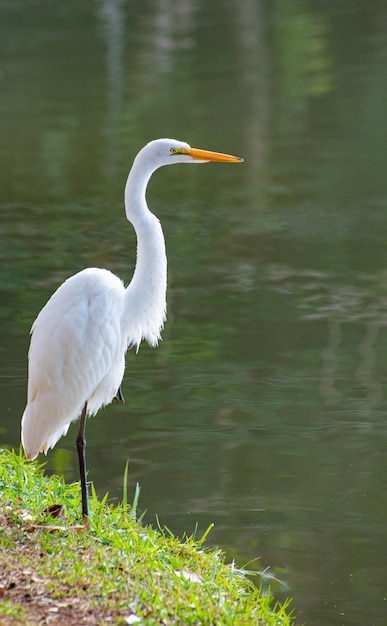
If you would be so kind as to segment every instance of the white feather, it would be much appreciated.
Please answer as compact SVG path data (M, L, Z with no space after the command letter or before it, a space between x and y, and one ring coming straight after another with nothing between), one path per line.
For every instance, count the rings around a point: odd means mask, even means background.
M27 405L22 420L22 441L27 458L34 459L41 450L47 452L67 430L71 421L77 419L85 403L88 402L88 414L95 414L100 407L111 402L118 390L124 371L124 356L127 345L122 316L125 299L125 289L120 279L107 270L91 268L82 271L65 281L52 296L33 323L29 355L29 373Z

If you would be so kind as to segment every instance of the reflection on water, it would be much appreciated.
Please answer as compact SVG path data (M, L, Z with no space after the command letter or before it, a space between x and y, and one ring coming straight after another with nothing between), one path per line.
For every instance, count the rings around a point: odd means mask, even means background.
M345 349L345 331L349 324L356 324L359 334L355 348L358 354L351 357L354 383L361 387L369 407L378 406L384 399L383 386L374 375L378 352L385 339L387 324L387 287L384 270L374 275L369 273L354 276L352 283L338 285L339 276L306 269L299 270L281 266L268 267L269 281L273 282L275 291L290 294L295 298L297 307L300 311L300 319L311 321L326 321L326 345L321 352L321 382L319 390L327 405L334 405L340 402L342 395L334 385L340 379L341 354Z
M172 135L205 148L231 152L246 157L242 167L165 168L152 179L148 200L164 226L169 260L169 314L162 344L156 351L143 346L138 355L130 351L123 388L127 405L108 407L88 423L88 469L98 491L120 499L126 459L130 460L130 484L141 483L141 507L177 533L216 524L210 538L243 564L260 557L255 564L283 582L271 581L280 598L292 594L298 622L320 626L382 624L386 611L384 547L386 540L384 484L387 359L387 266L386 99L387 15L384 2L321 3L248 0L228 3L102 0L94 4L30 5L18 0L3 8L0 69L1 161L0 175L1 409L0 444L17 446L26 390L26 357L30 324L55 287L73 272L90 265L107 267L128 281L134 268L135 238L122 209L124 181L133 156L148 139ZM76 479L75 426L47 457L47 469Z

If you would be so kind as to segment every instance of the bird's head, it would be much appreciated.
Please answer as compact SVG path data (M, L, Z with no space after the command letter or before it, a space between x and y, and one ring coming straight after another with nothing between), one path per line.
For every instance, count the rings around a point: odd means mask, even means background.
M151 141L143 148L138 155L144 157L156 167L178 163L204 163L212 161L217 162L243 162L242 158L237 157L230 155L201 149L193 148L187 143L173 139L164 138Z

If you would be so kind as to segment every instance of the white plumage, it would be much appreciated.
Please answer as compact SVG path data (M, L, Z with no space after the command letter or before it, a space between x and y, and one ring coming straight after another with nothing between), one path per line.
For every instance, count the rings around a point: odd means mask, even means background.
M110 402L116 394L124 373L124 354L128 346L122 317L126 291L120 279L107 270L91 268L82 271L68 279L61 285L44 307L33 324L29 359L28 402L22 420L22 442L27 458L34 459L40 451L46 452L55 445L59 438L66 433L71 422L78 418L87 400L89 414L95 414L100 407Z
M88 516L85 458L85 444L84 433L86 416L95 414L101 407L111 402L119 391L124 372L126 351L131 344L138 346L144 338L152 347L157 345L166 316L167 263L163 233L159 221L148 209L145 197L146 188L151 175L160 166L181 162L242 161L236 157L192 148L186 143L170 139L159 139L149 143L138 153L128 177L125 189L125 207L128 220L132 223L137 235L137 258L134 276L126 289L119 278L106 269L89 268L79 272L65 281L51 297L34 322L29 352L29 370L27 404L22 419L22 442L27 458L31 459L53 447L61 436L66 434L71 422L81 415L81 425L77 440L81 477L83 515Z

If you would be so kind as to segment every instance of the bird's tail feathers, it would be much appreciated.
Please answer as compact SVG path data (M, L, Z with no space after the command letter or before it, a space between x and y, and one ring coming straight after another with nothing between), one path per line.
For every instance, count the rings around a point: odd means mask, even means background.
M54 447L59 438L67 433L69 426L68 420L64 425L55 414L42 407L42 403L37 400L32 400L26 407L22 418L21 431L21 438L23 447L28 460L32 460L36 458L40 452L47 453L47 450Z

